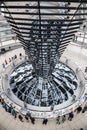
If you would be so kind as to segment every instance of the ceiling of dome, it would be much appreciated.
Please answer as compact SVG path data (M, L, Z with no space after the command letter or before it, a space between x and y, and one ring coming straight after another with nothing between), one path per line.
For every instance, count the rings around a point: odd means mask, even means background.
M24 47L27 54L28 54L29 58L33 65L36 70L39 68L41 74L43 75L44 71L45 71L49 68L50 68L48 73L52 71L57 61L61 56L65 49L72 39L75 34L78 30L85 19L87 7L86 6L87 1L85 0L81 0L79 3L79 0L66 0L66 2L63 0L54 0L54 3L52 0L46 1L48 0L41 1L43 0L25 0L27 1L21 0L20 1L14 0L8 0L4 1L2 0L3 4L1 4L1 10L5 17L9 23Z

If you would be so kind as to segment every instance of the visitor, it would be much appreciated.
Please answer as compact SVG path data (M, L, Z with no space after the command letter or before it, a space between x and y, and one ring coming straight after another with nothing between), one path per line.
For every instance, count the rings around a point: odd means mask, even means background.
M1 100L1 104L4 104L5 102L3 98Z
M9 107L8 105L8 112L11 113L12 108L11 104Z
M21 60L22 57L22 53L19 54Z
M5 63L7 66L8 63L6 59L5 58Z
M31 118L31 114L28 110L27 115L30 119Z
M69 115L68 120L71 121L72 121L72 120L74 116L73 112L69 113Z
M35 118L34 117L30 117L31 123L34 124L35 124Z
M25 116L26 121L29 122L29 118L27 114Z
M9 50L10 52L11 48L9 45Z
M62 122L63 124L66 120L66 116L64 116L66 115L62 116Z
M14 59L18 58L17 57L17 55L15 53Z
M11 58L9 58L9 64L11 62Z
M48 119L43 119L43 124L45 124L46 125L48 121Z
M60 117L59 115L56 119L56 124L60 124Z
M19 55L21 58L22 54L22 53L20 53Z
M2 63L3 69L5 69L5 65L6 64Z
M77 114L81 112L82 111L82 107L80 105L77 109Z
M83 114L86 110L87 112L87 105L85 105L82 111Z
M2 104L2 108L4 108L7 113L7 105L8 104L4 103Z
M21 122L23 122L23 118L20 114L18 117Z
M17 116L17 114L15 110L13 109L16 107L12 108L11 109L11 113L14 117L15 119Z

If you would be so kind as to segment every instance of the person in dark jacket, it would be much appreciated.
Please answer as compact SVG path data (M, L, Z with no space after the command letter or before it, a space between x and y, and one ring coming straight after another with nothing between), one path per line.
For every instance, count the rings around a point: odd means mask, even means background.
M48 121L48 119L43 119L43 124L45 124L46 125Z
M68 120L71 121L72 121L72 120L74 116L73 112L69 113L69 115Z
M82 107L80 105L77 109L77 114L81 112L82 111Z

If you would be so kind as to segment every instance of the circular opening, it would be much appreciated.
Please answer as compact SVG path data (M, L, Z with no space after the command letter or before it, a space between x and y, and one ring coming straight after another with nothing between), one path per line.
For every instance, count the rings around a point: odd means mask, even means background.
M55 66L54 71L47 79L43 79L42 77L37 77L37 76L34 71L32 66L28 61L26 62L25 62L15 68L10 75L10 85L11 89L16 96L22 101L35 106L51 106L58 105L68 100L69 100L69 98L73 96L73 100L75 96L74 93L76 90L78 86L78 79L74 71L69 67L65 64L61 62L60 62Z

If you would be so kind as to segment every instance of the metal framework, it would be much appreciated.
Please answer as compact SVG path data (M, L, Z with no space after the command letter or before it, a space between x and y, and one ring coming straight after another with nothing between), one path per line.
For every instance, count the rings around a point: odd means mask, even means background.
M6 41L11 40L15 38L16 40L16 36L11 28L8 23L5 19L1 14L0 12L0 49L3 45L3 42Z
M56 63L57 63L59 58L60 58L67 46L70 42L82 23L85 19L85 17L87 14L86 9L87 11L87 7L84 6L84 2L86 6L87 0L65 0L67 1L61 0L43 0L18 0L20 1L14 0L1 0L1 4L0 7L2 12L9 23L12 27L12 28L15 32L18 38L21 42L29 58L29 60L32 64L37 77L42 77L45 79L52 74L53 71Z

